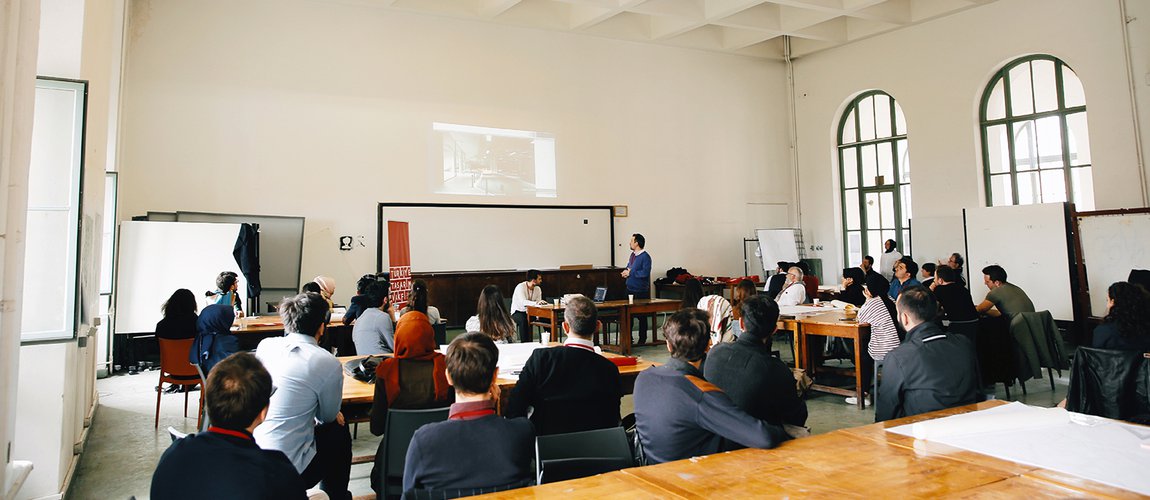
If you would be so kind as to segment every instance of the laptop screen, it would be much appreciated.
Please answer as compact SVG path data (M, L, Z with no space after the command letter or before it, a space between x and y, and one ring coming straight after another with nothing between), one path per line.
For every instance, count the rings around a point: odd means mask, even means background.
M606 299L607 287L597 287L595 293L593 301L596 302L602 302Z

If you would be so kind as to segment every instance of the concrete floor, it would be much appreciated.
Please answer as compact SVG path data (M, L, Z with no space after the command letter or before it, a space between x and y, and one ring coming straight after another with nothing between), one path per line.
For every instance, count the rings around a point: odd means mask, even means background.
M135 375L120 375L98 380L99 402L87 443L76 471L68 497L72 499L119 499L148 497L152 473L159 458L170 442L166 429L169 425L182 433L195 431L198 392L191 393L188 419L182 416L183 395L179 394L166 394L162 397L159 430L148 430L154 419L157 371L150 371ZM861 411L855 406L845 404L841 396L811 392L807 400L809 414L808 425L814 434L873 423L874 413L870 406ZM1039 406L1052 406L1065 397L1069 373L1063 372L1063 378L1056 378L1053 393L1046 379L1028 382L1029 395L1023 396L1017 386L1011 390L1012 399ZM353 465L350 489L355 496L372 494L368 478L372 464ZM366 424L362 424L353 443L355 455L374 455L380 439L371 435ZM637 348L637 354L652 361L661 362L667 359L667 349L661 345ZM784 360L790 362L789 345L785 341L777 340L774 348L780 351ZM622 403L622 414L633 414L633 399L627 395ZM996 398L1006 399L1003 386L998 384Z

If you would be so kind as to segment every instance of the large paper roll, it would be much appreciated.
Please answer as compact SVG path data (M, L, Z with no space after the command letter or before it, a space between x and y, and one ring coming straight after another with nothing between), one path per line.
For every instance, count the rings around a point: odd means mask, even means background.
M1017 402L1002 407L922 422L912 424L912 434L915 439L936 440L953 436L962 436L1067 424L1070 422L1070 414L1064 409L1031 407Z

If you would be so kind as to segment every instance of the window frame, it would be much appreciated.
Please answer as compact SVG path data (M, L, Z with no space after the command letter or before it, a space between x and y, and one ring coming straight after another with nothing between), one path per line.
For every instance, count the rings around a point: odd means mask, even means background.
M1073 202L1076 198L1072 176L1072 168L1090 168L1093 175L1093 162L1083 165L1072 165L1070 155L1070 132L1067 123L1068 117L1081 113L1088 119L1084 95L1082 106L1066 107L1066 90L1063 70L1070 71L1082 83L1076 72L1062 60L1050 54L1032 54L1014 59L996 71L985 86L980 100L979 113L979 132L982 151L982 160L985 201L986 207L1019 205L1018 160L1016 156L1016 134L1014 128L1019 124L1057 116L1060 129L1062 174L1065 191L1065 201ZM1057 100L1057 109L1039 112L1034 110L1029 114L1013 115L1013 101L1010 72L1015 68L1024 64L1030 65L1034 61L1051 61L1054 67L1055 92ZM1003 173L992 173L989 143L989 129L1000 125L1005 126L1008 169ZM1003 85L1002 92L1004 114L1002 118L988 119L988 108L995 87L1000 81ZM995 177L1010 177L1010 199L999 205L995 205L993 182ZM1042 192L1042 167L1036 166L1032 171L1038 173L1038 203L1047 203ZM1033 67L1030 66L1030 94L1033 102L1035 93ZM1034 160L1041 163L1040 153ZM1085 146L1090 146L1088 141Z

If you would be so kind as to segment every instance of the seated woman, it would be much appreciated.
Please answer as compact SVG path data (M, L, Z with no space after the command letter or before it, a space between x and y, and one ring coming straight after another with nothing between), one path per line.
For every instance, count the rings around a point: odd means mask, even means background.
M352 337L357 355L374 355L394 352L395 348L394 333L394 325L392 321L394 310L389 299L389 290L386 284L373 281L366 289L363 303L365 308L353 326Z
M445 356L437 352L432 328L425 314L413 311L402 316L396 326L395 337L395 356L383 359L376 368L375 392L371 412L370 431L377 436L383 435L386 429L387 413L389 408L404 409L422 409L449 406L452 400L446 375ZM373 470L370 475L373 489L380 491L377 471ZM385 453L382 440L378 453Z
M863 288L866 283L866 275L862 269L857 267L843 269L843 281L842 283L843 289L840 295L840 300L858 307L862 306L867 300L863 293Z
M411 311L417 311L423 313L428 320L430 324L438 324L441 319L439 310L435 307L428 304L428 291L427 284L422 280L417 279L412 282L408 305L400 312L401 317Z
M199 365L203 373L206 377L214 365L228 356L240 350L238 339L230 329L235 319L235 312L231 306L220 304L206 306L196 321L196 336L188 358L191 363Z
M682 303L682 308L686 309L693 308L697 308L699 301L703 298L704 294L701 282L695 278L689 278L684 283L685 287L683 292Z
M175 291L162 307L164 318L156 324L155 334L158 338L173 339L187 339L196 337L197 309L196 298L190 290L181 288Z
M333 277L322 276L318 276L312 281L318 285L320 289L319 293L328 303L330 312L334 307L333 297L336 287L336 283Z
M742 333L739 324L739 320L741 317L740 307L742 302L753 296L757 295L758 290L754 282L748 279L742 279L737 285L733 292L731 329L732 341Z
M477 305L477 314L469 318L465 325L465 331L470 332L477 331L489 336L496 344L504 344L518 341L515 324L504 306L504 299L497 285L487 285L482 289Z
M1108 313L1103 322L1094 330L1092 347L1117 350L1134 350L1146 353L1150 351L1150 296L1142 286L1124 282L1116 282L1108 288Z
M866 285L863 290L866 300L860 309L857 317L858 323L869 323L871 333L865 356L862 356L864 366L862 370L863 380L862 386L866 389L870 387L872 371L872 364L876 361L882 361L888 353L899 346L901 334L899 330L895 303L888 297L889 283L882 275L873 275L866 280ZM849 404L857 404L857 400L853 397L848 397L845 401Z

